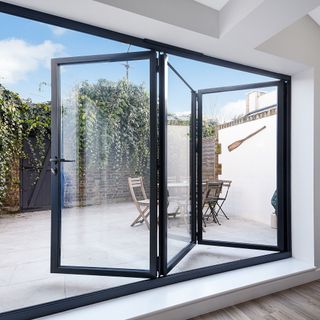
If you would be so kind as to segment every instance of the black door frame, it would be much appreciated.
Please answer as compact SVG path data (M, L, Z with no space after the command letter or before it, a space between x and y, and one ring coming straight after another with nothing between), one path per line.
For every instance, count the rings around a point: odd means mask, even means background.
M27 320L65 311L103 301L151 289L215 274L288 258L291 257L291 218L290 214L291 206L291 193L290 189L291 177L290 154L291 147L290 143L291 117L291 76L284 74L237 63L202 54L202 53L186 49L147 39L140 38L109 30L92 25L12 4L0 1L0 12L81 32L100 37L135 45L143 48L150 49L210 64L274 78L284 81L284 107L282 111L278 113L278 121L281 121L280 126L284 139L284 145L277 147L283 149L284 157L284 162L277 165L281 166L282 180L281 184L284 191L284 202L283 207L285 214L282 222L286 231L284 235L283 244L280 252L223 264L196 269L166 276L155 279L142 281L72 297L67 298L22 308L6 312L0 314L0 319L9 320Z
M155 50L138 52L101 55L83 56L52 59L51 65L52 75L52 128L51 169L53 174L51 176L52 202L51 229L51 273L77 274L111 276L153 278L157 277L157 174L157 131L152 129L157 127L157 58ZM150 182L150 248L149 252L150 262L150 266L149 270L121 268L111 268L61 265L61 225L62 221L61 216L61 163L69 160L62 159L61 150L61 98L60 67L67 65L112 62L133 61L135 60L149 60L150 69L149 73L150 81Z
M283 166L287 161L288 156L287 151L283 146L285 146L288 138L288 129L283 124L286 120L286 101L289 88L289 82L284 80L273 81L231 86L203 89L198 91L198 126L197 130L198 142L198 190L197 189L198 205L197 217L198 219L198 243L206 245L229 247L249 249L262 250L281 252L288 250L290 246L290 241L286 235L290 233L288 224L284 223L288 220L289 213L286 207L286 203L285 198L289 192L288 186L284 179L288 173ZM212 94L262 88L275 87L277 88L277 179L276 183L278 196L277 211L278 226L277 231L277 245L270 245L238 242L226 241L203 239L202 210L202 196L202 146L203 96L207 94Z
M159 165L159 238L159 259L160 263L159 268L160 275L167 275L186 255L196 244L196 120L196 93L192 88L172 65L168 61L168 56L164 53L160 53L159 56ZM168 261L168 231L168 227L167 223L168 219L168 203L167 170L167 115L168 69L169 67L190 90L190 104L191 108L190 131L190 179L190 201L191 205L190 216L190 234L191 238L189 243L179 252Z

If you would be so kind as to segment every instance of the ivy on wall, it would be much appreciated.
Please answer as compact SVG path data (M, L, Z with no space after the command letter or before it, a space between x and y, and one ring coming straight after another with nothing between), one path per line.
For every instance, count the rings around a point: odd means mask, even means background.
M20 98L18 94L8 90L0 84L0 207L7 203L11 204L6 197L11 188L15 188L19 191L19 172L13 174L12 169L20 159L26 157L24 150L24 144L28 142L32 155L32 165L40 170L43 161L45 156L45 139L50 136L50 107L48 103L33 104L30 100L24 101ZM30 136L35 136L37 144L37 156L35 153L35 146L30 143Z
M204 121L203 124L202 130L202 134L203 138L208 137L212 137L217 138L218 131L217 128L218 122L216 121Z
M149 140L150 136L149 121L149 95L143 85L138 86L125 79L115 82L101 79L94 83L82 82L78 87L76 91L77 102L76 123L76 131L77 148L79 163L81 163L81 158L85 158L85 164L86 168L95 167L103 168L107 165L112 165L115 170L125 167L130 169L137 174L143 174L146 170L149 164ZM68 108L64 108L64 112L68 113Z
M109 81L104 78L94 82L85 81L78 84L62 101L62 132L63 147L65 152L64 157L75 160L77 185L80 204L85 206L87 193L90 189L86 176L101 169L101 174L112 173L112 183L127 187L126 175L137 176L146 176L149 170L150 138L150 103L149 94L143 85L137 85L126 79L118 81ZM66 180L76 173L66 172L73 169L69 166L64 173ZM97 180L101 181L107 177L102 176Z
M143 85L136 85L125 79L115 82L102 79L95 83L83 82L76 87L72 95L77 99L70 105L62 105L64 126L68 132L68 123L76 122L73 134L69 132L63 133L70 138L68 149L76 146L78 168L78 176L80 181L85 178L86 170L90 168L102 168L108 166L116 172L126 167L136 175L143 175L149 168L149 140L150 136L149 119L150 105L148 93ZM11 172L12 162L26 157L23 144L28 143L31 153L32 167L41 169L45 154L45 140L50 138L50 105L46 103L34 104L30 101L24 101L15 93L6 89L0 85L0 206L3 206L13 179ZM36 146L31 144L30 137L36 137ZM19 177L15 176L15 185L19 184Z

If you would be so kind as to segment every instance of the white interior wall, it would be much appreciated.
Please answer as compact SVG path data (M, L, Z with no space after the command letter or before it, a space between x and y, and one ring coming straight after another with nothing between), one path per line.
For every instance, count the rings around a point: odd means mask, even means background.
M314 149L314 194L314 239L315 239L314 243L315 265L320 267L320 199L319 195L320 187L320 89L320 60L319 65L314 71L314 117L313 121L314 129L314 139L313 143Z
M219 156L219 161L222 165L222 174L219 179L232 180L232 184L228 196L227 200L224 205L226 211L232 220L233 215L240 216L270 225L270 218L274 210L271 204L271 199L276 187L276 146L277 116L271 116L237 125L219 130L219 143L221 143L221 153ZM227 147L232 143L243 138L264 126L266 126L266 128L234 150L229 152Z
M314 148L313 144L314 134L314 128L313 124L314 114L314 71L310 69L294 75L292 79L292 129L291 133L292 145L291 155L292 159L292 169L291 173L292 189L292 242L293 256L306 261L314 261L314 166Z
M320 189L320 98L319 90L320 86L320 61L319 57L320 47L320 27L307 15L258 47L260 50L305 64L305 70L292 75L292 126L291 130L292 138L291 147L292 165L291 169L292 187L292 236L293 256L320 266L320 199L319 195Z

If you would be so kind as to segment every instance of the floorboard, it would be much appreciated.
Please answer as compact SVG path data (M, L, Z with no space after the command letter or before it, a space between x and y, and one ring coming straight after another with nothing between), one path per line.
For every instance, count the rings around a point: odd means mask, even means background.
M189 320L272 320L320 320L320 280L308 284L276 293L257 299L223 309L194 318Z

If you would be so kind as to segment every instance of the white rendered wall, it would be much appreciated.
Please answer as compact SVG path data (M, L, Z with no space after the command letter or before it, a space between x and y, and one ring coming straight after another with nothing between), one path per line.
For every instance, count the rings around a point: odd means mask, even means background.
M222 164L222 174L219 179L232 180L232 183L227 200L225 203L225 210L230 216L237 215L267 224L270 224L270 217L274 210L271 204L271 198L276 188L276 127L277 115L271 116L237 125L219 130L219 141L222 147L218 162ZM230 144L249 135L264 126L267 128L245 142L235 150L229 152L227 148Z

